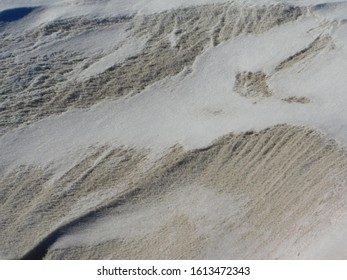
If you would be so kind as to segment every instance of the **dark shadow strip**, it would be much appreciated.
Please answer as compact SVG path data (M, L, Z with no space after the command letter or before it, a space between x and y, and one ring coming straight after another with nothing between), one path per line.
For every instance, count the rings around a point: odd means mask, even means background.
M23 18L28 15L38 7L21 7L23 8L18 8L8 9L0 12L0 22L11 22L19 20Z

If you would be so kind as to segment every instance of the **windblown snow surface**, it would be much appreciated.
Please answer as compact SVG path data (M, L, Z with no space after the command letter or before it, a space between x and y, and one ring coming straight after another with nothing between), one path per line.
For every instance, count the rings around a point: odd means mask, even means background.
M1 0L0 9L0 257L4 259L347 259L347 2L294 1L160 0L77 0L71 1L35 0Z

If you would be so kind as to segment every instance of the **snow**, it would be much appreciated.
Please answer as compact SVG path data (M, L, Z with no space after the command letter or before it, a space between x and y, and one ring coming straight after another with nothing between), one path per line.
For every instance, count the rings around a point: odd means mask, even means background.
M346 239L347 231L347 221L345 213L341 218L339 223L334 224L332 227L327 228L324 234L314 244L314 245L309 247L306 251L300 258L307 259L314 259L319 260L326 259L333 260L337 259L342 260L347 260L347 243Z
M262 129L277 124L288 123L316 128L347 145L347 113L345 109L347 98L345 91L347 84L344 73L347 66L346 50L340 47L320 55L301 73L297 73L295 67L281 73L271 80L270 87L276 89L274 96L263 100L256 100L244 98L232 91L236 73L242 71L262 71L268 74L284 59L307 47L320 32L319 28L314 32L306 33L318 24L316 20L309 19L275 28L265 34L240 36L239 38L208 50L195 62L193 73L186 77L182 74L154 85L136 96L117 101L106 101L94 106L88 110L74 110L61 115L51 117L24 128L6 134L0 140L0 151L4 163L22 162L27 163L32 161L44 165L54 162L56 166L67 164L69 158L75 160L81 151L93 146L106 144L132 146L143 148L151 148L154 152L159 154L177 143L182 143L188 150L205 146L217 138L227 133ZM281 101L282 97L293 95L306 96L314 101L309 104L291 104ZM96 66L89 74L99 70Z
M56 1L50 0L2 0L0 3L0 11L3 10L18 7L41 7L44 9L36 20L36 24L42 24L60 18L67 18L75 16L114 16L140 14L149 14L161 12L167 10L179 8L183 8L195 5L200 5L216 3L234 2L231 0L178 0L174 1L168 0L95 0L60 0ZM326 6L323 6L321 14L333 18L345 15L346 1L338 2L331 0L325 0ZM237 3L258 4L281 3L288 3L298 5L314 5L322 3L316 0L238 0Z
M95 245L113 239L139 239L144 238L149 235L155 235L167 221L176 217L187 217L194 221L200 221L197 231L201 234L205 234L218 233L218 223L224 212L237 214L242 206L243 201L237 201L234 195L221 193L207 188L203 186L188 185L183 188L181 192L173 192L168 194L157 204L153 204L136 205L120 214L110 213L106 213L98 219L78 228L71 233L66 235L62 238L54 245L54 249L88 244L89 245ZM225 251L214 248L210 248L211 253L217 254ZM191 204L191 197L194 196L194 202L195 206L193 211ZM229 235L228 240L231 244L235 236Z
M346 78L347 60L347 2L316 6L312 11L312 17L278 27L259 35L244 35L208 50L199 57L193 66L193 72L188 75L182 73L153 85L137 95L114 101L106 100L88 109L74 109L58 116L53 116L27 126L9 132L0 138L1 165L9 169L19 164L34 164L55 169L57 178L94 148L102 145L127 146L152 149L154 155L160 155L179 142L187 149L201 148L227 133L258 130L284 123L307 126L319 130L347 147L347 82ZM101 15L148 14L174 8L202 4L227 2L223 0L180 0L174 1L162 0L69 1L27 0L1 0L0 10L16 7L41 6L42 10L36 12L30 26L34 27L59 18L88 15L97 16ZM82 80L98 74L131 56L139 53L145 46L146 38L126 42L127 33L122 25L101 32L91 31L65 41L51 43L38 51L45 53L61 49L73 49L92 54L102 49L103 54L98 61L76 74ZM273 96L266 98L244 98L233 91L236 74L243 71L261 71L268 75L272 74L277 65L287 58L307 47L320 33L332 35L335 49L327 49L306 61L274 74L269 80L269 86L274 92ZM94 225L99 232L92 240L109 235L114 226L119 226L125 221L138 226L138 220L113 220L107 217ZM306 97L312 102L305 104L283 102L282 99L293 96ZM86 207L94 203L94 197L102 194L95 193L76 204L77 208L86 203ZM315 0L290 1L302 5L320 3ZM337 240L340 245L347 226L343 225ZM159 209L149 209L144 215L149 215ZM173 35L170 39L173 46L176 39ZM263 0L251 3L275 2ZM202 198L215 196L202 194ZM334 25L323 25L333 21ZM323 247L321 251L330 254ZM26 57L18 55L19 60Z
M40 24L60 18L68 18L74 16L81 16L85 15L96 16L113 16L137 14L151 14L175 8L186 7L194 5L199 5L211 3L221 3L228 2L228 0L193 0L189 1L181 0L174 1L164 0L114 0L110 1L106 0L99 1L77 0L68 1L64 0L57 1L49 0L2 0L0 4L0 10L10 9L16 7L42 7L44 10L38 20L38 24Z
M81 52L85 53L90 56L96 53L100 52L107 53L111 52L122 44L126 39L129 33L125 31L126 27L120 24L101 30L95 30L87 31L83 33L73 37L65 38L60 40L58 39L52 40L52 42L44 42L44 46L40 46L40 41L37 42L35 47L37 47L36 51L32 51L33 55L38 54L42 54L49 55L53 53L62 51L67 50L73 50L77 52ZM20 61L26 58L26 54L18 54L17 60Z
M93 76L95 76L105 71L116 64L122 63L125 59L131 56L138 54L142 51L148 39L144 38L140 38L135 40L126 42L117 49L104 56L80 73L80 77L83 79L87 79Z
M331 19L338 20L342 20L347 19L347 2L343 1L339 1L341 2L333 2L329 3L327 2L323 4L317 5L315 9L315 12L321 16Z

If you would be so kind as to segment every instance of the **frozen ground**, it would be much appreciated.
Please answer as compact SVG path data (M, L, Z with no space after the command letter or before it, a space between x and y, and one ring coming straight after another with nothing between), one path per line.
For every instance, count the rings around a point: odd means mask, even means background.
M347 161L345 150L347 144L346 81L347 57L347 2L289 1L213 1L203 0L181 1L4 1L0 2L0 11L17 7L38 7L19 21L1 23L0 110L0 184L0 224L5 230L1 232L0 255L6 258L277 258L346 258L345 232Z

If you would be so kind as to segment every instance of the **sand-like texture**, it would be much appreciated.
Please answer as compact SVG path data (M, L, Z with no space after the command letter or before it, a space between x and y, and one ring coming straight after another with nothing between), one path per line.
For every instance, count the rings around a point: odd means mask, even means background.
M206 149L189 152L185 152L178 148L173 150L144 182L139 183L137 192L123 197L121 205L99 212L100 218L69 229L65 237L58 241L49 251L46 258L67 258L78 259L83 258L150 259L254 259L301 258L300 254L315 244L315 240L344 213L346 206L346 153L338 148L333 141L327 141L320 135L308 129L286 126L280 126L256 133L249 133L224 137ZM94 239L93 235L102 237ZM106 217L112 217L109 221Z
M112 150L102 149L73 168L58 181L51 185L46 185L51 176L42 170L24 167L2 178L1 186L5 186L2 197L1 238L1 249L14 259L19 257L59 259L155 259L226 258L249 259L300 258L300 254L315 244L315 240L325 234L325 230L341 218L346 208L346 195L347 161L346 152L340 149L334 141L328 141L321 135L308 129L283 125L262 131L226 136L205 149L185 152L181 147L174 147L171 152L155 163L146 164L146 157L135 151ZM19 181L21 187L10 191ZM41 242L50 236L50 242Z
M33 30L26 31L18 37L6 32L0 34L1 42L0 50L4 55L0 55L0 77L6 77L1 84L0 106L0 133L24 123L31 123L49 115L63 112L72 107L89 107L106 98L117 98L130 94L138 93L148 86L163 79L177 74L187 67L191 66L197 57L211 45L216 46L221 42L235 37L241 34L264 32L275 26L294 20L306 12L305 8L294 8L279 4L275 5L255 7L241 7L232 3L214 5L208 5L164 12L152 15L91 19L80 17L50 22ZM128 41L142 39L144 45L120 63L115 63L94 76L90 76L86 79L71 79L79 73L83 77L85 71L105 56L104 50L94 50L92 56L78 41L85 41L87 45L110 40L119 32L124 32L123 39L115 39L115 46L108 53L122 52L123 47L129 49L133 43L128 45ZM6 55L15 47L17 56ZM68 42L73 48L66 48ZM52 46L52 38L56 44ZM108 37L102 37L103 32ZM24 53L25 59L20 58Z
M163 1L151 0L146 8L132 0L71 2L71 12L61 2L54 4L31 0L39 6L22 18L11 22L0 22L0 256L6 259L271 259L346 258L347 174L346 82L347 56L345 28L347 12L343 3L317 5L274 3L238 1L193 6L208 0L193 0L190 6L183 2L175 9L163 8ZM112 16L112 5L117 2L120 10ZM101 10L91 12L99 4Z

